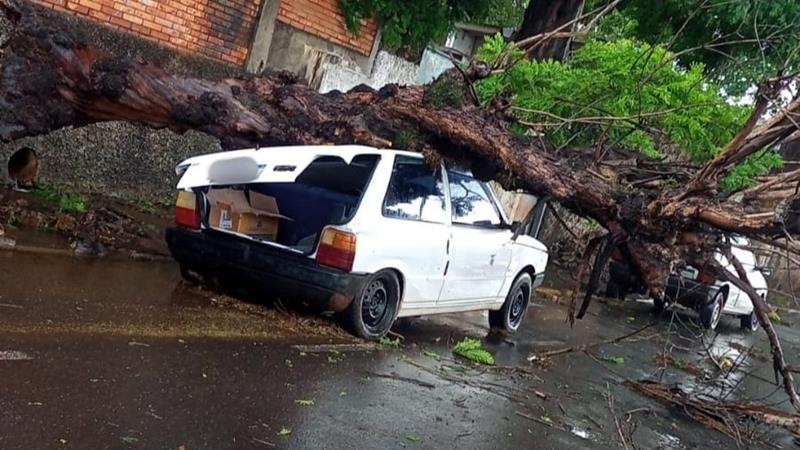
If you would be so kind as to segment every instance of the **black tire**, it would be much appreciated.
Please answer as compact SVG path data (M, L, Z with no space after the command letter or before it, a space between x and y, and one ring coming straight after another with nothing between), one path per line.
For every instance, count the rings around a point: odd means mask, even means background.
M760 324L756 316L755 311L750 313L752 314L742 316L740 317L741 325L742 330L749 332L754 332L758 331Z
M342 316L343 321L353 334L366 340L377 340L384 336L388 333L396 318L400 303L400 285L397 275L389 270L381 270L370 276L356 295L350 305L344 312Z
M664 299L654 299L653 302L653 312L656 314L661 314L663 311L665 307L665 303Z
M501 309L496 311L489 311L489 323L491 328L501 330L509 333L513 333L517 331L526 313L532 294L532 283L531 276L527 273L522 273L517 278L512 285Z
M608 298L619 298L620 287L614 279L609 279L607 283L606 288L605 296Z
M721 320L722 315L722 311L724 307L726 296L725 292L719 290L712 301L702 306L699 311L700 320L703 327L710 330L715 330Z
M184 265L180 265L180 273L183 279L192 285L199 286L204 284L203 276L197 272L191 269Z

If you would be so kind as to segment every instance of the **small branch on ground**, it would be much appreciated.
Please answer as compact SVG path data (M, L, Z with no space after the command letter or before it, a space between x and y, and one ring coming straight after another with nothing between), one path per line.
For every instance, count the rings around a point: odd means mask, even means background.
M652 323L620 336L602 341L563 348L555 350L546 351L541 353L537 353L528 357L528 362L538 358L542 359L578 351L582 352L592 348L604 345L615 344L624 341L650 328L656 324L656 322L652 322Z

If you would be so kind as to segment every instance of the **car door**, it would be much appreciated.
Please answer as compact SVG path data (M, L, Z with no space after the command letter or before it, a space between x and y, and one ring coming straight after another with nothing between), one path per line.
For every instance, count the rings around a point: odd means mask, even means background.
M403 308L415 308L435 305L441 291L447 263L447 248L449 236L449 219L442 170L434 171L422 158L398 155L395 159L382 208L381 236L380 251L386 259L384 267L395 267L402 273L404 281Z
M449 257L449 264L442 291L439 300L439 305L465 303L482 303L496 300L503 284L511 258L511 239L513 235L509 227L503 223L499 209L489 191L489 186L473 178L468 172L452 168L447 170L447 176L451 214Z

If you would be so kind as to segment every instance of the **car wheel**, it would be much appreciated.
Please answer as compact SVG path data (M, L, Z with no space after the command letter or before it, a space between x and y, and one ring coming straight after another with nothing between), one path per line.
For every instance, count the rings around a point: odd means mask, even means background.
M663 312L665 306L665 302L663 298L661 299L654 299L653 302L653 311L655 314L659 314Z
M620 287L618 283L613 280L609 279L606 286L606 298L619 298Z
M758 321L755 311L752 311L749 315L741 316L740 321L741 319L741 328L746 331L755 332L759 330L760 324Z
M715 330L719 323L720 322L725 301L725 294L721 291L717 292L717 293L712 301L701 307L700 311L699 311L701 323L705 329Z
M497 311L489 311L489 323L491 328L498 329L511 333L516 332L520 325L526 313L532 294L532 281L529 274L523 273L517 277L510 290L501 309Z
M377 340L386 335L394 322L397 314L400 302L400 287L398 277L393 271L383 270L372 274L365 282L343 315L344 324L357 336L368 340Z

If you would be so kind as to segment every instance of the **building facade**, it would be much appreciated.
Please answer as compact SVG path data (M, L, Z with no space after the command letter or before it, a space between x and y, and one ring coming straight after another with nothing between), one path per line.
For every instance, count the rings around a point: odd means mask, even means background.
M229 64L256 74L266 69L289 70L301 73L307 64L296 55L331 54L351 60L368 71L379 41L379 35L375 21L364 21L357 35L348 31L337 0L33 0L37 3L159 44L171 49Z

